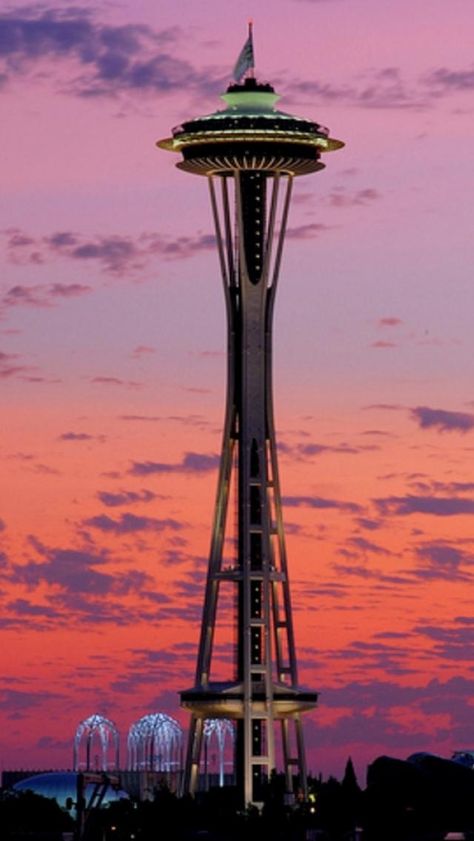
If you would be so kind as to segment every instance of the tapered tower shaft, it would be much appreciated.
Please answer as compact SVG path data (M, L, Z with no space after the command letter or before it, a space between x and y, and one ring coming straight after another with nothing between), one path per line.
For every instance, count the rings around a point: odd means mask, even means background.
M231 86L224 97L229 107L223 112L193 120L176 129L172 139L159 142L162 148L183 151L182 170L207 176L226 306L228 345L226 413L207 581L194 688L181 692L181 704L191 712L184 789L192 793L198 788L204 724L205 719L223 717L236 720L236 777L244 804L262 802L264 786L281 755L289 792L296 776L305 791L306 775L301 713L316 706L317 694L299 688L282 515L272 396L272 329L274 305L294 175L321 170L320 153L343 145L329 138L326 128L274 110L277 97L271 87L249 79L242 85ZM223 589L233 589L235 638L234 671L225 682L213 679L214 638ZM231 489L235 477L237 528L235 557L229 562L228 547ZM277 747L275 729L281 729L281 744Z

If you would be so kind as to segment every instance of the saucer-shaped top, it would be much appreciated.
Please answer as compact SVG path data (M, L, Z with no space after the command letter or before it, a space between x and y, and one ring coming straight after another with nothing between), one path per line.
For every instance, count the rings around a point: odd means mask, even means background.
M189 120L173 129L171 137L157 142L159 148L182 153L185 161L178 165L184 169L193 169L185 162L205 156L208 161L214 153L221 160L223 153L226 157L232 149L231 160L237 155L240 160L244 151L247 160L256 153L259 161L264 150L274 158L277 153L283 153L285 157L317 160L322 152L334 151L345 145L340 141L329 137L329 130L316 122L280 111L275 106L279 98L270 84L259 84L254 78L246 78L244 83L231 85L222 97L227 107L208 115Z

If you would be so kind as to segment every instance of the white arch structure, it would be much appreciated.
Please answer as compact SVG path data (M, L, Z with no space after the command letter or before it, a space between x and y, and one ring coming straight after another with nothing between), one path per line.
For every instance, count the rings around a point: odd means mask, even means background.
M178 722L170 716L162 713L154 713L146 715L130 726L127 743L128 749L128 770L148 770L169 772L180 770L182 762L182 729Z
M93 714L78 725L74 739L73 766L73 771L79 771L81 767L87 770L99 770L106 771L111 768L119 769L119 750L120 738L118 729L112 721L99 714ZM94 757L92 753L94 741L98 741L100 750L99 757L99 769L95 768ZM85 762L81 763L80 758L80 747L85 741ZM109 745L112 745L114 753L113 762L108 762Z
M206 719L204 723L204 728L203 732L204 738L206 773L206 777L208 772L207 763L208 752L212 745L213 737L217 741L219 772L219 786L224 787L224 760L226 744L228 738L233 746L235 737L235 732L234 727L231 721L227 719Z

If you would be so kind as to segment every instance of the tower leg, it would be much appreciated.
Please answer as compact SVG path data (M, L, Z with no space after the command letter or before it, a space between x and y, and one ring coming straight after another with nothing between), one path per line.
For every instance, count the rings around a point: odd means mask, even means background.
M297 744L298 758L299 782L300 787L302 790L304 798L307 799L308 792L307 781L307 774L303 730L301 718L298 714L295 718L295 727Z
M188 793L194 795L198 789L199 783L199 779L200 761L204 722L202 718L192 715L189 728L188 739L188 745L185 772L184 781L184 793Z

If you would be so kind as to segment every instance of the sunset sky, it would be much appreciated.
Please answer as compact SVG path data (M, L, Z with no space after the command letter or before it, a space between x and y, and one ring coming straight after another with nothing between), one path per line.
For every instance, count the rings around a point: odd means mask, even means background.
M251 3L132 0L85 3L7 3L0 17L1 174L0 233L2 267L0 296L1 464L0 515L0 767L69 767L76 724L96 711L114 719L122 734L122 756L129 724L149 712L167 712L187 725L176 692L192 686L223 420L225 379L224 305L205 181L176 170L174 158L153 145L184 119L215 111L246 36L247 17L253 16L257 77L277 87L281 109L325 124L347 147L326 157L324 172L296 180L278 295L275 331L275 405L301 684L320 692L320 706L305 719L310 771L341 776L349 754L363 784L366 764L381 753L402 757L423 749L449 757L454 749L474 747L474 575L474 239L473 0L255 0Z

